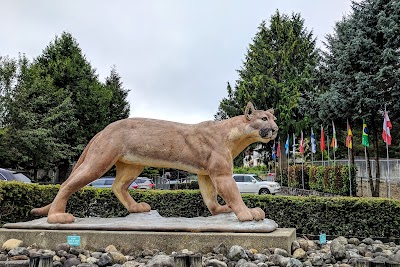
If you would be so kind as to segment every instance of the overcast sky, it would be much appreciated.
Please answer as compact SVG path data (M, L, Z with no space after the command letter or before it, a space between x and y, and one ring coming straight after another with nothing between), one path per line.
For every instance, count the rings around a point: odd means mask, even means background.
M190 123L195 123L206 120L212 120L221 99L227 96L226 85L228 81L233 85L238 77L236 70L241 68L248 46L257 32L257 28L263 20L268 21L277 9L283 14L300 13L305 20L306 27L313 32L318 41L318 46L321 47L327 33L332 33L335 22L350 12L351 0L328 0L232 1L205 0L199 1L145 0L141 1L71 0L66 1L42 0L1 0L0 31L0 55L15 57L20 53L24 53L31 59L41 54L42 51L55 36L67 30L75 37L87 59L97 71L102 82L114 64L122 78L124 87L131 90L128 97L131 107L131 117L146 117Z

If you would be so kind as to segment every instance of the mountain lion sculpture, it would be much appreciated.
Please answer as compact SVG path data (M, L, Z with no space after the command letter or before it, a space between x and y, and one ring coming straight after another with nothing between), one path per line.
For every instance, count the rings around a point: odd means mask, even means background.
M93 137L84 150L68 179L62 184L58 193L52 203L44 207L33 209L31 214L38 215L48 215L48 223L72 223L75 219L73 215L66 212L66 204L72 194L91 182L99 178L114 165L116 166L116 178L112 187L113 192L130 213L148 212L152 209L146 202L137 203L128 192L129 185L139 176L146 166L182 169L197 174L200 191L207 207L213 215L233 211L240 221L261 220L265 218L265 212L259 208L250 209L244 204L236 184L232 176L233 172L233 159L248 146L255 142L262 142L266 143L276 138L278 129L272 109L267 111L255 110L253 104L249 102L243 115L220 121L208 121L193 125L159 120L140 118L129 118L112 123ZM221 196L227 205L220 205L217 201L217 195Z

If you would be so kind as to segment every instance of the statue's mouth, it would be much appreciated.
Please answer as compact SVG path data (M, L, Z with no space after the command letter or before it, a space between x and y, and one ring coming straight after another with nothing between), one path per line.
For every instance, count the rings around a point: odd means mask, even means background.
M264 128L259 131L259 133L260 137L265 139L269 138L270 139L275 139L277 136L277 131L273 131L271 128L267 129L268 128Z

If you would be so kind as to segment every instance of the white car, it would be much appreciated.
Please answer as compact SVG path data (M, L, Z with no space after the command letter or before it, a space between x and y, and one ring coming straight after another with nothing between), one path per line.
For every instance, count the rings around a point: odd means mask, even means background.
M265 181L258 177L257 175L253 174L234 174L233 177L236 182L237 185L240 192L241 193L267 194L273 194L277 193L281 191L281 186L276 182L269 181Z

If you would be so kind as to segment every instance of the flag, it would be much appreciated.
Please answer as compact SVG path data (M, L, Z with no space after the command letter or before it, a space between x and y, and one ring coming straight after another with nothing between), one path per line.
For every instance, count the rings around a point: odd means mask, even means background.
M313 129L311 129L311 149L312 153L316 153L317 149L315 136L313 132Z
M369 147L369 137L367 125L364 119L363 121L363 126L362 141L362 145L366 147Z
M272 160L275 160L276 158L276 157L275 142L275 140L272 147Z
M289 135L288 135L285 145L285 154L288 155L289 153Z
M347 122L347 132L346 143L346 147L349 147L347 148L352 149L352 131L350 127L348 120Z
M334 151L336 151L338 147L336 135L336 132L334 123L332 120L333 134L331 144L330 146L332 147Z
M320 146L321 152L326 150L325 144L324 131L322 125L321 127L321 131Z
M279 137L278 142L276 154L276 157L280 157L280 153L281 147L280 143L280 139Z
M303 154L304 154L304 142L303 135L303 131L301 131L300 147L300 153Z
M392 125L388 115L388 112L386 111L384 116L383 129L382 133L382 137L385 143L387 143L387 145L391 145L391 140L392 140L390 132L391 128L392 130Z
M292 150L293 156L295 156L296 148L295 138L295 134L293 132L293 141Z

